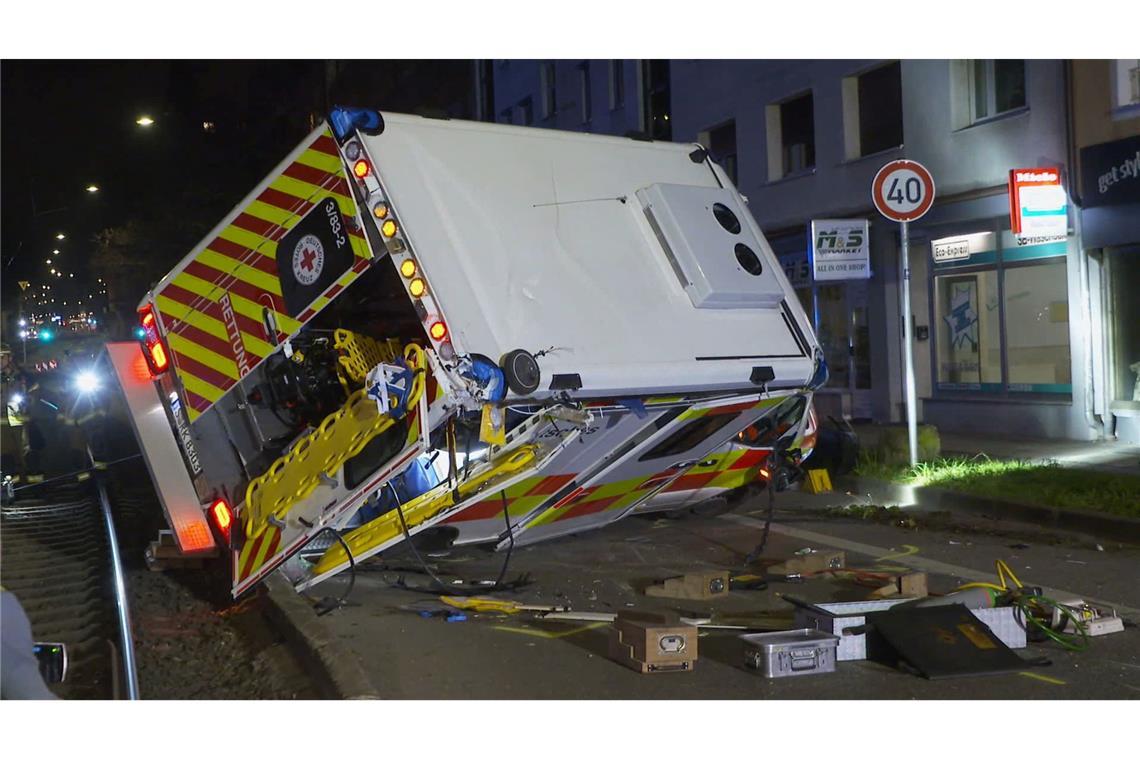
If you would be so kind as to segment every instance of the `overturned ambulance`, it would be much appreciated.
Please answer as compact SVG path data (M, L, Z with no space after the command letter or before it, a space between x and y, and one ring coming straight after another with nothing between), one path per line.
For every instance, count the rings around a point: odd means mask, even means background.
M380 113L360 109L335 109L327 122L311 134L142 300L139 311L141 344L109 344L107 350L178 549L186 556L228 552L235 597L313 544L328 545L289 577L302 590L427 529L446 530L455 543L526 544L603 526L637 512L678 509L754 482L771 448L808 448L812 434L811 393L826 380L826 368L808 320L739 192L700 146Z

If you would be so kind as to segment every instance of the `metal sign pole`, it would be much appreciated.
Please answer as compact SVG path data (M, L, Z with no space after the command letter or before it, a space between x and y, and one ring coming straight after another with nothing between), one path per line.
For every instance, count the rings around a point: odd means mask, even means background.
M915 466L918 460L915 377L913 351L913 328L911 314L908 222L904 221L900 223L902 280L902 303L904 346L906 411L907 416L910 466Z

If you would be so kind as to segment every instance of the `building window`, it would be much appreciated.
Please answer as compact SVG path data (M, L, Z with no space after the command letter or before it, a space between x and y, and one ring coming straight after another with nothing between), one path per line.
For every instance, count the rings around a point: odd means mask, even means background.
M641 74L642 84L642 120L643 130L651 139L671 140L670 107L670 73L668 60L649 60L642 62Z
M970 65L970 97L972 122L996 116L1003 113L1025 107L1026 103L1025 72L1025 64L1023 60L971 60Z
M903 142L903 121L901 75L901 65L898 61L851 78L857 106L857 138L848 151L848 158L864 156L901 146Z
M769 157L776 160L775 168L770 166L770 178L775 179L808 170L815 166L813 95L809 92L769 108Z
M1112 61L1114 107L1119 109L1140 106L1140 59L1122 59Z
M580 120L583 124L590 123L592 116L592 93L590 77L590 66L589 62L584 62L578 66L578 70L580 89L579 95L580 101Z
M737 163L736 130L735 120L726 123L701 133L700 142L708 151L711 158L719 164L734 184L738 184Z
M543 119L551 118L557 112L556 87L556 72L554 63L542 63L540 69L540 84L542 96L542 111L541 115Z
M515 114L512 123L527 126L534 124L534 118L532 98L528 96L520 101L515 107Z
M1056 248L1065 249L1065 243L1023 247L1007 251L974 253L961 266L936 264L933 279L935 335L935 372L937 388L942 391L969 391L1013 396L1027 393L1060 396L1072 395L1067 292L1067 260ZM969 266L971 261L985 262L983 266Z
M609 69L609 102L611 110L624 107L624 69L623 60L619 59L610 60Z

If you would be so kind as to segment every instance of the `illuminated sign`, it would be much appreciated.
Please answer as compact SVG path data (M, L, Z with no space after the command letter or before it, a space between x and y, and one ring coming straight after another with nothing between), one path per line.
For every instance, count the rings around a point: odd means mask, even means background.
M1067 197L1064 189L1061 185L1061 172L1056 168L1012 169L1009 174L1009 187L1011 230L1015 235L1042 238L1066 236L1068 228Z
M871 277L869 246L869 224L867 220L848 220L826 219L811 221L811 248L814 277L815 281L858 279L867 279Z

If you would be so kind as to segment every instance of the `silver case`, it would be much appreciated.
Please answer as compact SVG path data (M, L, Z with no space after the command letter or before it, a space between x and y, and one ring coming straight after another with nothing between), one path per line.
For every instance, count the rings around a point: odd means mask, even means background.
M746 666L763 672L766 677L773 678L834 672L836 668L836 653L839 642L839 636L809 628L795 630L743 635L739 636L744 644L744 658Z

